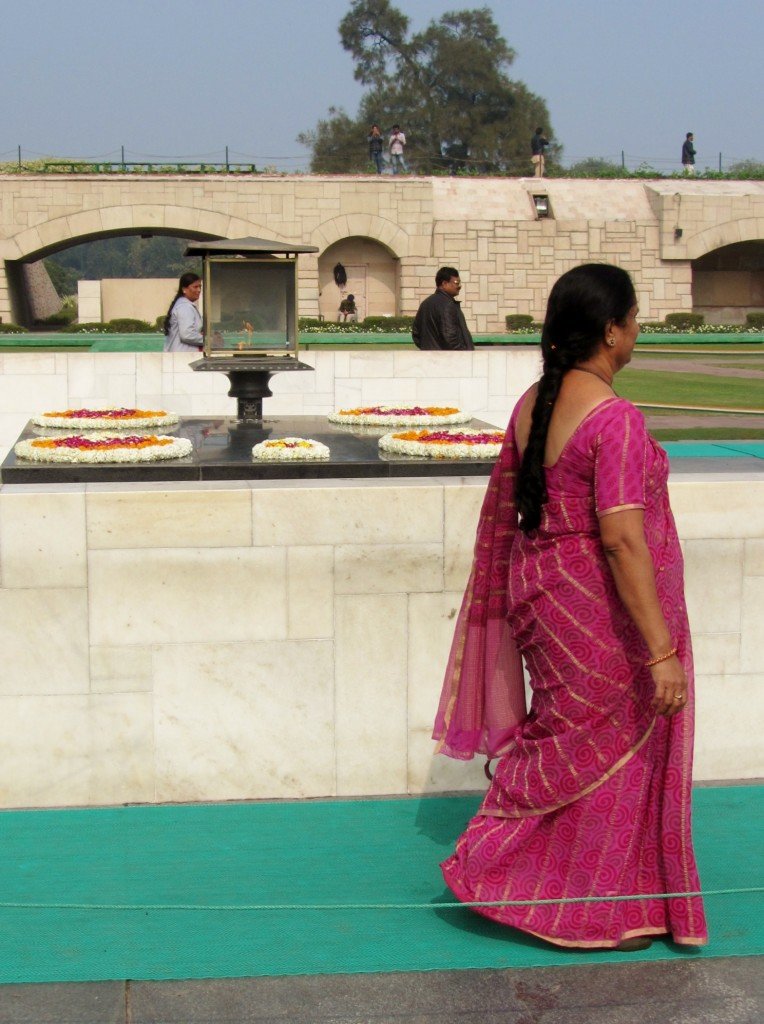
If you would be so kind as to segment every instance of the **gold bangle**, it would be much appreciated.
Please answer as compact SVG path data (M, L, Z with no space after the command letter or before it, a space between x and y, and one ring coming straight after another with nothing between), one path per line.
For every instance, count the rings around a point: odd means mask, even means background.
M664 654L651 659L646 662L646 667L652 667L676 655L678 651L678 647L676 646Z

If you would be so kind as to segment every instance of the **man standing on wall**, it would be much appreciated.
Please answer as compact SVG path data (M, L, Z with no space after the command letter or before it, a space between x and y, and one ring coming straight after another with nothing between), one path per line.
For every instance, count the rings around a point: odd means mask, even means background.
M460 305L456 300L461 288L461 284L458 269L451 267L441 267L437 272L435 279L436 291L420 304L412 328L412 337L416 346L424 350L474 350L474 344Z
M367 140L369 148L369 155L371 162L375 165L377 174L382 174L383 170L383 138L379 127L375 122L371 127Z
M406 142L405 134L401 131L399 124L393 125L391 134L389 140L389 149L391 160L393 174L398 174L400 170L404 172L407 170L404 158L404 149Z
M695 175L695 160L696 150L694 146L694 133L688 132L685 140L682 146L682 151L681 160L685 175Z
M543 127L537 127L534 134L531 139L531 160L534 167L534 177L543 177L545 166L545 158L544 154L545 148L549 145L549 141L544 137L543 131Z

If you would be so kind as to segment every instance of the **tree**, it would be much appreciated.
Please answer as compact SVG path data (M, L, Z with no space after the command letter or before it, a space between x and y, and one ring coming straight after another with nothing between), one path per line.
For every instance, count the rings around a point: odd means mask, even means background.
M488 7L446 13L420 33L410 34L408 17L386 0L354 0L339 27L342 46L355 60L355 78L367 87L355 119L341 109L330 108L328 118L319 122L315 130L302 133L297 140L312 150L311 170L321 173L368 170L368 161L364 141L371 123L377 122L384 131L399 122L407 135L406 161L420 172L530 173L530 139L537 125L551 132L546 102L506 74L516 55L501 36ZM561 147L551 146L547 156L553 164Z
M613 178L628 177L629 173L621 165L602 157L587 157L573 164L562 173L567 177L584 178Z
M52 256L44 260L45 267L52 283L60 298L76 294L77 290L77 274L70 267L66 267L57 262Z
M84 279L175 277L189 270L199 271L199 261L186 258L182 255L189 241L172 236L155 236L147 239L132 235L102 239L70 247L45 260L46 267L53 283L60 295L76 293L78 280Z
M727 173L737 178L746 179L760 180L764 178L764 163L753 159L749 159L735 162L727 169Z
M364 139L370 128L360 121L351 117L341 108L330 107L328 119L319 121L315 129L301 133L297 140L312 151L311 169L320 173L360 173L369 170L370 161Z

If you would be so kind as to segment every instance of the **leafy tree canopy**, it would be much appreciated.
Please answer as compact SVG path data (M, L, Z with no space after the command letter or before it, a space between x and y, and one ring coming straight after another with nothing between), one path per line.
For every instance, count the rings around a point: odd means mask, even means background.
M387 0L355 0L338 27L343 48L353 56L356 79L368 87L355 118L340 108L330 108L327 118L297 140L312 150L311 170L320 173L356 172L370 169L366 139L371 123L378 123L384 135L397 122L406 134L406 162L420 173L530 173L530 139L536 127L543 126L549 139L551 131L548 111L544 100L530 92L523 83L510 79L507 73L516 55L499 33L489 8L447 12L418 34L409 32L409 18ZM560 156L560 147L553 145L547 152L548 161Z
M97 240L71 247L43 260L53 283L60 295L74 294L77 290L77 281L83 279L176 277L188 271L199 271L199 261L184 257L183 253L189 241L170 236L155 236L147 239L132 235Z
M621 165L602 157L587 157L573 164L564 172L566 177L597 178L623 177L626 173Z
M740 178L760 179L764 178L764 163L753 159L749 159L735 162L728 168L727 173Z

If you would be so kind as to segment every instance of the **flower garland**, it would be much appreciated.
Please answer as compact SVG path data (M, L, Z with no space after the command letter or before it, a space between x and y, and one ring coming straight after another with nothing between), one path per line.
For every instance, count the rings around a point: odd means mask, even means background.
M63 435L55 438L37 438L18 442L13 449L17 457L37 462L56 463L130 463L182 458L190 454L194 448L188 439L161 435L117 435L106 433L94 433L87 436L76 434Z
M406 455L442 459L472 459L491 460L499 456L504 438L504 431L493 429L486 430L442 430L438 431L416 430L385 434L378 442L380 450L397 455Z
M330 449L325 445L314 440L296 437L286 437L278 439L269 439L255 445L252 450L252 457L258 461L313 461L330 459Z
M168 413L163 410L145 410L133 408L121 407L117 408L91 409L86 408L47 412L33 418L32 422L38 426L66 429L85 429L89 430L130 429L150 427L166 427L178 424L179 418L176 414Z
M329 421L335 423L357 425L400 426L408 425L429 426L459 424L469 422L473 417L456 407L427 407L419 406L405 407L383 406L372 406L347 409L343 409L329 415Z

